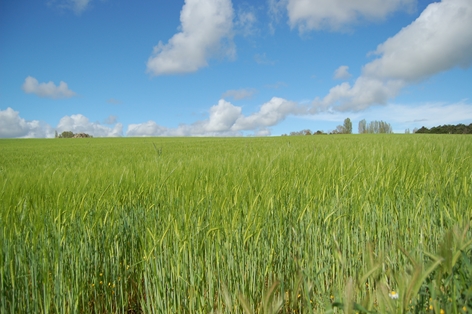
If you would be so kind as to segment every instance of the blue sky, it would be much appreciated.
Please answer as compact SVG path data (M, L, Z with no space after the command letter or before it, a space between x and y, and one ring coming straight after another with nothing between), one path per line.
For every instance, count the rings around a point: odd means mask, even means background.
M304 129L332 131L349 116L356 132L359 120L382 120L390 123L395 132L402 133L407 129L472 122L472 0L445 0L436 2L424 0L185 0L0 0L0 137L53 137L55 131L85 132L97 136L256 136L279 135Z

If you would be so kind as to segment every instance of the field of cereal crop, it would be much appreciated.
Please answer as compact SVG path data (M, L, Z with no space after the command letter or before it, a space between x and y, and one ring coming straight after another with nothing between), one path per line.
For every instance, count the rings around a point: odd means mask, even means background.
M396 274L410 263L407 252L426 265L446 234L453 226L466 226L472 217L472 137L465 135L344 135L256 138L202 138L30 139L0 140L0 313L281 313L342 312L336 305L349 300L365 300L378 289L396 290L405 299L402 282ZM467 309L469 299L463 296L464 304L454 304L455 309ZM381 302L371 297L367 304L374 310ZM361 275L375 268L377 279ZM381 258L378 268L372 260ZM470 239L470 232L465 232L465 239Z

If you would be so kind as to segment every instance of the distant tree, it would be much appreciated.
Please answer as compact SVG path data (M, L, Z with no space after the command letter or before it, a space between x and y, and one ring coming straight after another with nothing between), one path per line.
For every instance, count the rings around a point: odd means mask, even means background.
M468 126L463 124L435 126L430 129L427 128L423 126L423 127L418 130L414 133L421 133L442 134L472 134L472 123L468 125Z
M418 129L418 128L415 127L413 130L413 133L417 133Z
M344 121L343 127L344 129L344 134L352 134L352 123L350 119L351 118L346 118Z
M393 133L391 125L388 123L380 120L379 133L385 133L389 134Z
M346 132L346 130L344 126L339 125L335 128L337 129L332 132L335 134L345 134Z
M72 138L74 137L74 133L71 131L66 131L62 132L59 136L59 138Z
M382 121L371 121L367 126L366 131L367 129L367 133L375 134L382 133L393 133L391 125L389 123Z
M310 135L312 135L313 134L311 130L309 129L303 129L305 130L298 131L294 131L290 132L290 134L288 135L293 136Z
M423 126L414 133L429 133L429 129Z
M358 133L361 134L367 133L367 123L365 119L364 119L360 121L359 122L358 129Z
M408 128L406 129L405 130L405 134L410 134L410 129Z

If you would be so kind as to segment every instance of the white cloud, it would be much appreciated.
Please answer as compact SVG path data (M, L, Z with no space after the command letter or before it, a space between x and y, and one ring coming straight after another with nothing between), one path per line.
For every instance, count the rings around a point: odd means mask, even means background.
M138 124L132 124L128 125L128 129L126 133L127 137L153 136L173 136L167 133L168 129L165 127L160 126L153 121L149 121L144 123Z
M74 114L76 115L66 116L61 119L56 129L59 134L65 131L71 131L74 133L86 133L94 136L95 137L117 137L122 136L123 127L121 123L118 123L112 128L104 126L98 123L90 122L89 119L81 114Z
M397 34L379 46L374 53L382 56L364 67L364 74L372 77L400 79L408 81L417 81L457 66L467 68L472 64L472 0L443 0L442 2L430 4L414 22L403 29Z
M221 99L218 104L211 107L209 111L209 120L199 121L189 125L182 124L175 128L168 128L159 125L153 121L149 121L145 123L137 124L130 124L128 127L127 136L238 136L243 135L239 132L232 130L232 128L236 121L241 115L242 107L235 106L225 100Z
M0 138L10 138L23 137L27 138L44 137L54 137L54 130L48 125L40 122L36 120L31 121L27 121L19 116L19 112L9 107L5 110L0 110Z
M264 137L265 136L269 136L271 135L271 131L267 128L263 128L256 130L254 134L254 136Z
M55 130L48 124L36 120L28 121L20 117L18 112L9 107L5 110L0 110L0 138L16 138L20 137L27 138L52 138L55 134ZM88 118L80 114L75 114L77 115L66 116L62 118L57 126L56 130L59 134L65 131L71 131L74 133L86 133L94 136L95 137L113 137L122 136L123 127L121 123L117 123L112 128L100 125L99 123L90 122ZM114 123L116 122L116 116L111 116L107 119Z
M290 27L297 27L301 32L305 31L325 29L338 30L357 22L362 19L374 20L383 19L391 13L400 10L412 10L416 4L416 0L282 0L281 2L286 4ZM272 7L277 8L281 3L272 1Z
M246 99L247 98L251 98L256 92L256 90L251 88L249 89L229 90L224 93L223 93L222 97L225 98L232 98L236 100Z
M173 74L194 72L203 67L208 65L207 60L211 57L220 54L233 57L235 53L234 45L232 41L233 23L233 10L231 0L186 0L181 12L180 18L181 22L181 31L173 36L166 45L160 42L154 48L152 56L148 59L147 66L147 71L155 75Z
M340 66L339 68L335 70L334 74L334 78L337 79L346 79L350 77L351 77L351 75L348 70L350 68L347 66Z
M25 80L24 84L22 86L23 91L26 93L32 93L38 95L36 96L51 98L55 99L62 98L68 98L72 97L76 95L76 93L69 89L67 83L61 81L57 87L52 81L45 83L38 83L38 81L35 77L28 76Z
M236 122L233 126L232 129L239 131L240 130L254 130L263 127L267 127L272 126L276 124L285 119L288 115L293 114L305 114L306 110L302 107L300 107L297 103L280 98L274 97L268 102L263 104L258 112L255 113L248 116L241 116Z
M224 100L220 100L218 105L211 107L210 112L210 116L208 121L205 125L205 130L210 132L217 131L217 132L230 130L240 116L242 111L241 107L235 106L228 102Z
M214 106L210 108L210 112L209 119L197 122L187 125L181 125L176 128L167 128L159 125L153 121L149 121L141 124L132 124L128 126L127 136L241 136L243 131L253 131L256 136L270 135L270 131L268 127L275 125L290 115L302 115L307 113L306 108L299 105L297 103L274 97L268 102L262 105L259 111L247 116L242 114L242 108L234 105L222 99Z
M331 88L328 94L321 100L316 98L313 102L312 114L333 107L337 110L342 111L356 111L363 110L373 105L386 104L388 99L395 97L398 93L406 84L400 80L390 80L384 81L373 78L361 76L362 77L357 78L353 86L346 82Z
M430 4L415 21L378 47L375 53L380 55L380 57L364 66L362 74L355 82L353 86L348 83L343 83L332 88L322 100L314 99L312 112L323 110L330 107L340 110L361 110L376 104L384 104L390 99L396 96L405 86L418 82L438 73L457 67L467 68L472 64L472 0L443 0L442 2Z

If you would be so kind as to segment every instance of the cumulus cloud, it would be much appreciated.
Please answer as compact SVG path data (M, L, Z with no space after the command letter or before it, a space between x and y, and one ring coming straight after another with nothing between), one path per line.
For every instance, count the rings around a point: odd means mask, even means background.
M247 98L251 98L256 92L256 90L251 88L247 89L231 90L229 90L224 93L223 93L222 97L225 98L232 98L236 100L246 99Z
M210 116L208 121L205 125L204 130L211 132L218 131L216 132L226 131L230 130L240 116L242 111L241 107L235 106L228 102L224 100L220 100L218 104L210 108Z
M217 104L210 108L209 119L186 125L184 123L176 128L167 128L159 125L153 121L139 124L132 124L128 126L127 136L241 136L243 131L253 131L256 136L270 135L269 127L275 125L290 115L302 115L307 113L307 109L296 103L280 98L274 97L268 102L262 105L258 111L247 116L242 114L242 108L234 105L222 99Z
M69 89L67 83L61 81L57 87L52 81L45 83L39 83L37 79L33 77L29 76L25 79L24 85L23 83L22 87L23 91L28 94L31 93L35 94L40 97L53 98L53 99L64 98L69 98L75 96L76 94L75 92Z
M95 137L117 137L122 136L123 125L121 123L117 123L113 128L107 127L95 122L90 122L89 119L81 114L74 114L76 115L66 116L61 119L56 129L59 134L65 131L71 131L74 133L86 133L94 136Z
M147 65L147 71L154 75L159 75L185 73L194 72L203 67L208 65L207 60L213 56L222 54L233 58L235 52L234 45L232 41L233 31L233 9L231 0L186 0L181 12L180 18L181 24L180 28L181 32L177 33L169 40L167 44L160 42L154 47L152 55L148 60Z
M235 106L225 100L221 99L218 104L211 107L209 111L209 119L193 123L188 125L184 124L179 125L177 128L168 128L159 125L153 121L149 121L145 123L137 124L130 124L128 127L127 136L237 136L242 134L236 131L232 130L232 128L236 121L241 115L242 109L241 107Z
M377 47L375 53L382 56L364 67L364 74L372 77L400 79L408 81L418 81L457 66L464 68L469 67L472 62L472 2L468 0L443 0L442 2L430 4L414 22L400 31L400 32Z
M340 66L339 68L335 70L334 74L334 78L337 79L346 79L350 77L351 77L351 75L348 70L350 68L347 66Z
M16 138L21 137L25 138L46 137L54 137L54 131L49 125L40 122L36 120L31 121L27 121L19 116L19 112L12 109L9 107L5 110L0 110L0 138Z
M338 30L357 22L362 19L373 20L383 19L391 13L400 10L412 10L415 6L417 0L282 0L278 2L272 0L270 3L273 8L272 11L276 11L280 6L280 2L284 3L288 14L289 23L292 28L298 27L301 32L305 31L325 29Z
M297 115L306 114L306 109L300 106L295 102L286 100L282 98L273 97L270 101L262 105L259 111L248 116L241 116L235 123L232 128L235 130L252 130L264 127L272 126L285 119L288 115L293 114Z
M380 45L374 53L381 56L363 67L362 74L355 82L353 86L346 82L332 88L323 99L315 99L312 111L317 111L332 107L338 110L362 110L370 106L378 104L384 104L390 99L394 97L406 86L421 81L441 72L457 67L468 68L472 63L472 2L468 0L443 0L442 2L430 4L414 22Z
M388 99L395 97L401 89L405 86L405 82L401 80L389 80L383 81L378 79L362 76L357 79L352 87L350 83L345 82L330 89L329 93L321 100L317 98L313 102L312 113L316 113L327 109L333 107L337 110L344 111L356 111L363 110L373 105L386 104Z

